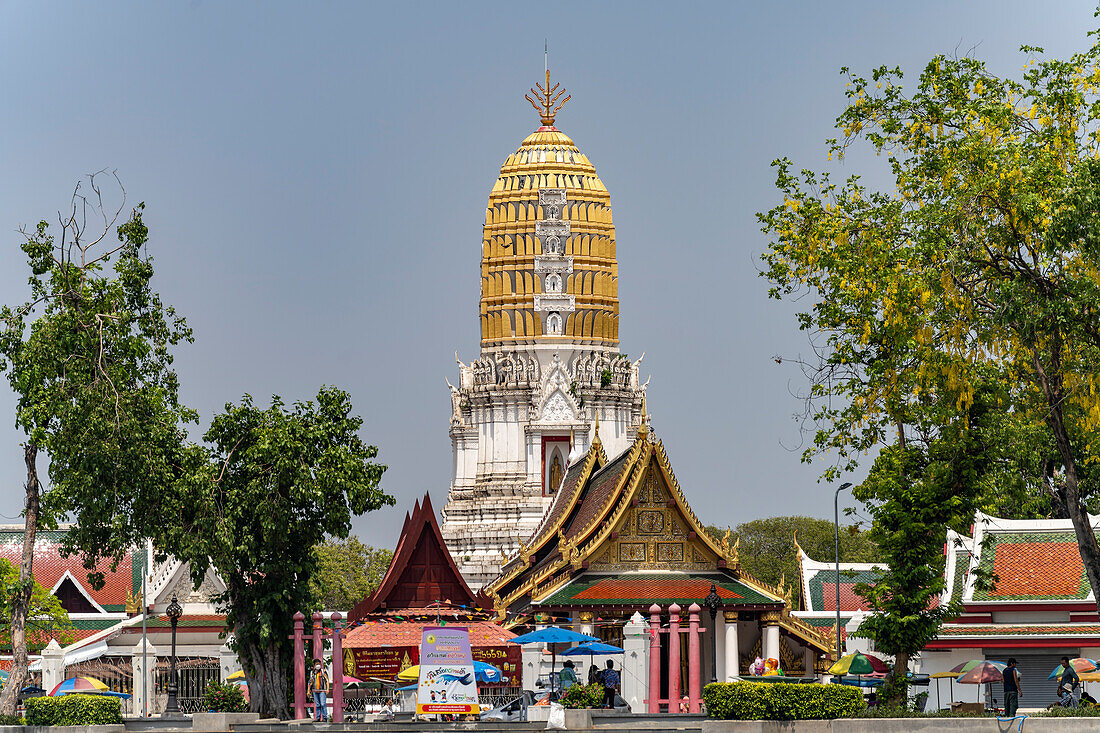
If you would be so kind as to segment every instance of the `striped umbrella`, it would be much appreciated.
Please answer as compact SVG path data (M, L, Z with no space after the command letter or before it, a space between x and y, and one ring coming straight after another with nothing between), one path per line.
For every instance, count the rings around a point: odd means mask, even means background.
M88 676L80 676L64 680L49 692L49 696L59 696L76 693L91 694L97 694L109 691L108 685L96 678Z

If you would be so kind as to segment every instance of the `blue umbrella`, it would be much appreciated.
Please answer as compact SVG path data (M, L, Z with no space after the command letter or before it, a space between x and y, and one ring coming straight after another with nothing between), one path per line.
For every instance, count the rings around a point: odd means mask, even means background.
M587 642L563 651L563 655L569 656L574 655L594 655L621 654L626 653L624 649L616 646L596 641L598 642Z
M570 630L556 627L545 627L545 628L509 639L508 642L523 645L533 643L546 643L551 645L552 659L551 684L551 692L553 692L556 661L556 652L552 644L561 643L584 642L598 642L599 640L595 637Z
M497 683L502 681L503 677L503 673L499 668L487 663L475 660L474 663L476 680L481 682L488 683Z
M595 637L570 630L556 627L547 627L507 640L511 643L523 645L531 643L551 643L594 642L600 641Z

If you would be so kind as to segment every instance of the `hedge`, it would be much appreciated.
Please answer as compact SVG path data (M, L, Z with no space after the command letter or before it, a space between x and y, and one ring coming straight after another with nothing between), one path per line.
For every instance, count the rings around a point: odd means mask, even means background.
M604 698L604 686L600 684L582 685L577 684L571 687L562 694L559 701L565 708L597 708L602 706Z
M765 720L833 719L858 715L866 708L862 693L858 688L836 685L780 683L733 682L708 684L702 691L709 717L720 719Z
M118 724L123 723L120 698L109 696L77 694L72 694L59 697L35 697L26 699L26 724L32 726Z

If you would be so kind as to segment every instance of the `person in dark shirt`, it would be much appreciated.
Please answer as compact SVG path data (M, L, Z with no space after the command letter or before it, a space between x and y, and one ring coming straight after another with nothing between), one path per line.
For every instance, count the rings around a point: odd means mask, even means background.
M1019 696L1021 692L1020 683L1020 676L1016 666L1018 661L1014 658L1009 658L1006 668L1003 673L1003 680L1005 704L1005 713L1006 717L1010 718L1015 716L1019 705Z
M614 669L613 660L608 660L606 664L606 668L603 672L602 677L602 682L604 686L604 706L608 708L615 708L615 702L616 688L620 681L620 675L618 671Z
M1071 708L1076 707L1079 701L1079 697L1080 679L1076 671L1070 663L1069 658L1064 656L1061 660L1063 671L1059 679L1059 687L1058 692L1061 699L1062 706Z

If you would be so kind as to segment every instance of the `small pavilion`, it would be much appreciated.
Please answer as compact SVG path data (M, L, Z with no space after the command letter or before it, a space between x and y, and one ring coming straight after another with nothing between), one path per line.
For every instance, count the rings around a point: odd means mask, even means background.
M491 612L482 608L488 604L473 593L462 577L442 537L428 494L406 516L393 557L380 585L372 594L358 603L349 614L349 628L344 645L344 673L360 679L394 680L401 671L418 664L422 632L425 627L455 625L469 628L473 659L492 664L504 672L503 683L478 687L496 688L498 696L520 686L520 647L507 642L516 635L491 620Z
M737 546L710 537L681 490L662 442L654 439L644 419L631 446L611 459L604 452L597 423L590 449L572 460L539 528L503 566L501 574L482 591L491 598L497 621L510 627L563 624L612 644L624 645L624 627L636 612L649 620L651 605L660 605L667 626L669 608L677 603L685 613L692 603L702 606L713 584L723 606L713 625L705 607L700 618L702 679L732 679L745 674L756 657L776 657L787 675L813 675L824 668L831 646L827 634L791 616L789 595L750 576L740 565ZM661 699L668 698L669 634L661 633ZM680 644L682 679L688 680L686 644Z

